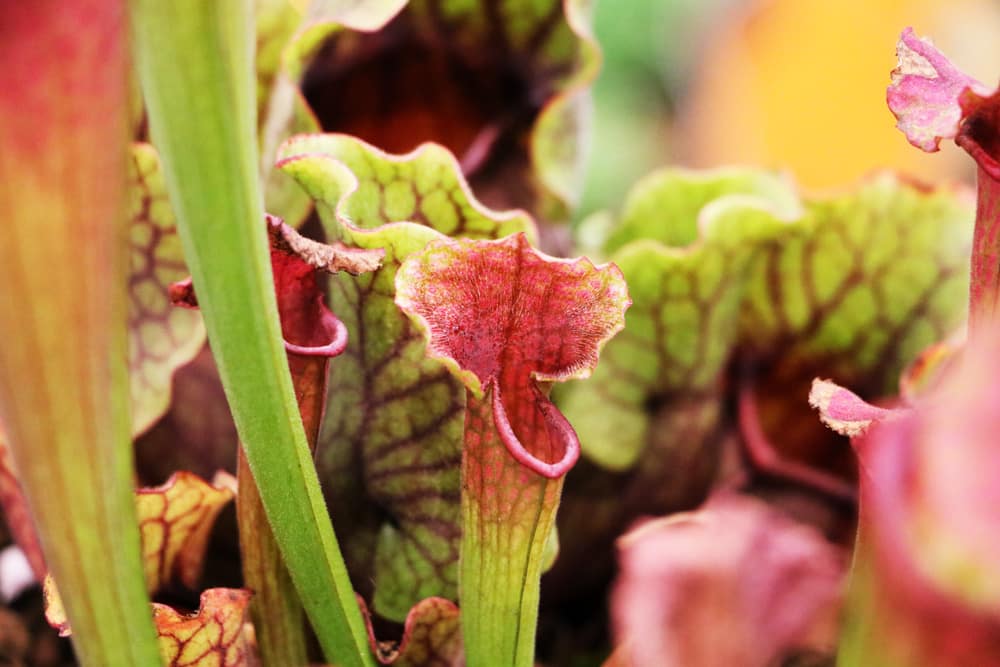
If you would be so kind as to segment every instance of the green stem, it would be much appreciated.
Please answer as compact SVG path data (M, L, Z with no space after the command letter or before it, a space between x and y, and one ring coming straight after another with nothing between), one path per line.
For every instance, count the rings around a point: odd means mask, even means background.
M279 667L308 664L303 610L289 573L282 559L272 531L267 521L262 502L244 453L241 447L238 453L237 472L238 489L237 506L240 545L245 585L255 592L249 608L255 628L260 662L265 667Z
M970 293L969 336L971 340L995 330L993 326L997 317L1000 298L1000 183L998 170L980 167L978 171L977 209L970 269Z
M237 476L238 484L237 512L245 584L256 592L251 605L261 663L265 667L272 666L303 665L308 662L301 604L265 516L259 493L241 447L238 454ZM315 453L325 402L329 356L309 356L288 352L287 356L300 413L310 451Z
M529 667L534 664L535 640L540 592L540 581L547 542L553 528L564 478L546 479L517 462L506 449L494 425L491 392L479 399L467 391L466 422L462 464L462 497L463 535L461 548L459 589L462 629L467 665L471 667Z
M73 633L74 648L80 664L99 666L158 665L160 658L143 574L134 499L127 366L127 229L126 225L127 141L127 40L124 2L82 0L72 3L40 2L0 3L0 59L4 64L0 80L0 262L4 278L0 283L0 412L9 431L10 448L36 525L46 561L60 591Z
M873 595L874 580L869 563L870 555L866 547L868 539L867 533L859 523L854 549L847 603L850 613L845 615L844 625L838 645L837 658L837 667L863 667L873 647L878 644L875 602Z
M132 15L137 61L154 144L159 148L185 254L205 320L207 332L240 437L276 541L328 661L341 665L374 665L363 622L326 509L297 408L281 338L257 173L253 57L253 5L249 0L174 0L135 0Z

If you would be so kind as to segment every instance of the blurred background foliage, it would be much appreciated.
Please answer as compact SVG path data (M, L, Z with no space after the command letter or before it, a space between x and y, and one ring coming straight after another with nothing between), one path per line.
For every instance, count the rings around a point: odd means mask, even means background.
M788 170L802 187L811 192L842 189L876 168L889 167L926 181L973 180L972 164L949 143L939 155L924 155L907 144L885 104L885 90L895 61L894 46L903 27L913 26L918 34L930 36L963 70L992 85L1000 56L1000 3L993 0L625 0L596 0L595 27L606 60L595 90L594 135L581 218L599 209L617 209L629 185L656 166L671 164L705 167L733 164L753 164Z

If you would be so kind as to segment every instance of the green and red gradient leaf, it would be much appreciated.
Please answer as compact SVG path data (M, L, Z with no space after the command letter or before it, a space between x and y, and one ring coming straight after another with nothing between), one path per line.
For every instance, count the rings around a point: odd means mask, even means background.
M373 653L381 664L399 667L459 667L465 664L461 638L459 609L452 601L441 598L428 598L420 601L407 613L401 640L377 640L363 599L358 598L366 618L370 644Z
M132 460L128 378L124 351L127 345L127 233L129 94L127 2L105 1L0 3L0 145L0 267L0 326L6 343L0 347L0 413L9 436L8 443L48 564L67 594L67 612L77 627L74 649L81 664L156 663L155 635L149 617L131 489Z
M169 285L187 274L171 208L167 198L155 150L147 144L132 144L129 162L129 245L130 249L129 294L129 373L133 436L143 433L164 414L169 405L173 372L193 358L204 344L206 334L199 314L170 307ZM1 432L0 447L4 453L0 468L0 503L4 508L18 544L22 546L40 580L46 571L18 481L13 470Z
M589 102L587 88L596 76L601 54L589 30L588 3L576 0L446 3L415 0L408 2L366 2L365 26L351 13L333 12L307 22L285 52L285 77L297 83L323 130L350 133L387 151L406 152L429 140L439 143L460 157L464 172L479 195L490 207L525 207L547 220L563 221L576 200L582 176L582 142Z
M138 435L149 429L168 409L171 396L171 382L174 371L194 358L205 342L205 330L200 314L171 307L168 290L171 283L182 279L188 274L172 209L169 202L155 149L147 144L133 144L129 166L130 185L129 234L130 260L129 289L129 373L132 402L133 435Z
M372 599L373 612L403 622L410 608L426 597L456 598L458 547L461 533L459 520L459 468L466 392L441 363L426 357L423 336L394 304L396 272L402 260L442 234L487 239L522 231L534 235L534 224L524 212L491 212L473 198L454 158L440 146L426 145L406 156L391 156L343 134L296 137L281 148L281 169L295 178L316 202L328 241L360 248L386 250L380 269L357 277L340 274L330 278L330 304L349 331L346 351L331 368L327 415L317 454L317 463L356 589Z
M539 597L539 581L565 475L579 457L579 440L571 425L547 397L551 383L590 375L603 344L623 327L630 300L620 269L610 264L595 267L588 259L560 260L540 254L529 246L523 233L495 241L439 239L408 258L396 275L396 303L420 327L428 341L428 355L441 361L467 389L462 465L462 540L460 586L463 640L470 663L532 664Z
M580 456L577 434L546 396L550 383L588 376L597 363L600 346L624 326L624 310L631 304L620 270L612 265L596 267L588 260L559 261L532 250L523 233L498 241L438 240L407 261L396 275L396 302L427 334L429 355L441 361L478 400L491 400L495 428L513 459L547 479L562 477Z
M153 618L158 632L161 657L166 667L249 667L256 664L250 639L246 631L246 612L252 593L244 589L212 588L201 593L200 607L195 615L184 615L165 605L153 603Z
M630 657L623 665L676 667L689 665L762 667L779 663L796 649L811 648L832 653L835 644L846 556L813 528L794 521L756 499L737 495L718 495L697 511L646 522L619 539L620 571L611 600L616 639Z

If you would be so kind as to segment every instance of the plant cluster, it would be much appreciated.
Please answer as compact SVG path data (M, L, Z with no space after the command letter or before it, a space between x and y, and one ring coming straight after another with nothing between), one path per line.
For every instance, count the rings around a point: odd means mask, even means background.
M953 137L978 166L978 200L960 185L924 185L879 172L838 196L802 196L786 175L756 168L660 169L636 183L620 210L571 224L585 153L589 93L600 59L583 0L316 0L40 1L0 3L0 332L0 507L45 594L46 615L85 665L290 666L305 664L492 667L570 664L707 667L824 664L887 666L999 665L997 471L1000 248L1000 93L960 73L930 42L904 30L887 100L906 138L925 151ZM236 531L215 525L235 500Z

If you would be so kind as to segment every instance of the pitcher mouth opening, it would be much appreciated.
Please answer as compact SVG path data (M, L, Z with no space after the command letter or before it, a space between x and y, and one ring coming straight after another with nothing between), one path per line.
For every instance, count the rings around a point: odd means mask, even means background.
M413 16L405 11L376 33L337 33L326 40L306 69L301 90L324 131L348 133L391 153L405 153L428 141L442 144L459 158L466 176L482 171L510 148L524 150L520 137L530 129L546 98L555 92L551 83L542 87L552 89L532 92L527 62L499 48L484 48L471 55L441 38L456 26L432 25L430 31L419 29ZM430 16L431 24L440 22Z
M980 168L994 180L1000 180L1000 91L986 98L976 98L975 107L963 122L955 141L974 158Z

